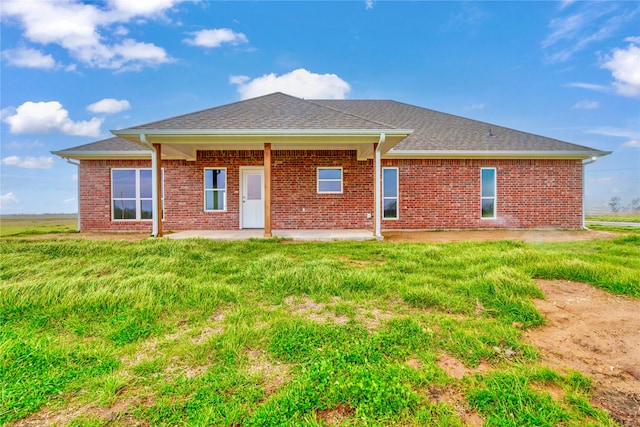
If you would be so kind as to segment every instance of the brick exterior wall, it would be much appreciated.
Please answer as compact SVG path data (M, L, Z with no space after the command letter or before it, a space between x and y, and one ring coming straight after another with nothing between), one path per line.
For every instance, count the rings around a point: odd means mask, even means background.
M382 159L382 166L399 167L399 219L382 221L382 229L559 228L576 229L582 226L582 166L580 160L486 160L464 159L418 159L392 160ZM272 154L272 229L373 229L373 220L367 216L373 213L373 160L358 161L355 151L298 151L274 150ZM198 151L197 161L163 160L164 180L164 230L209 229L239 229L240 166L263 166L263 151ZM112 168L151 168L151 160L82 160L80 168L80 195L81 231L151 231L151 221L111 221L110 172ZM225 212L204 212L204 168L221 167L227 168L227 208ZM495 167L497 180L496 219L480 219L480 171L481 167ZM338 166L343 168L343 194L317 194L316 167Z
M382 220L382 229L473 229L496 228L559 228L576 229L582 227L582 165L580 160L491 160L469 159L413 159L409 160L382 160L382 166L398 167L399 181L399 218L395 220ZM497 185L496 210L496 219L481 219L480 184L480 168L495 168Z

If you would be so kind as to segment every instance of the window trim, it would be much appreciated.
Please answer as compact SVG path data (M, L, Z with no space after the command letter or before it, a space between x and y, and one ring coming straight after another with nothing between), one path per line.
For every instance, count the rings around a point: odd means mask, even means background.
M316 185L317 194L343 194L344 184L344 172L342 166L324 166L320 167L317 167L316 175L317 187ZM320 175L320 170L340 170L340 179L321 179L319 175ZM340 182L340 191L320 191L320 182Z
M153 205L153 197L146 198L140 197L140 175L141 171L149 171L153 174L152 168L121 167L119 168L110 168L110 199L111 203L110 207L111 213L111 221L116 222L127 222L138 221L149 222L153 221L153 218L141 218L141 209L140 205L142 201L150 200ZM135 171L135 190L136 194L134 198L113 197L113 175L114 171L122 171L131 170ZM136 203L136 218L115 218L114 204L115 200L134 200ZM163 191L162 200L162 211L161 216L164 221L164 168L162 168L162 187ZM152 186L154 185L152 181Z
M204 167L203 170L203 204L204 212L227 212L227 203L228 181L228 174L227 167ZM225 184L223 189L218 188L216 189L210 188L209 190L206 186L206 170L225 170ZM223 209L207 209L207 192L215 193L215 192L223 191Z
M400 211L399 206L399 167L382 167L382 195L381 199L382 203L382 219L387 220L399 220L399 215ZM392 170L392 169L396 171L396 197L385 196L384 193L385 190L384 179L385 174L384 173L385 170ZM385 214L384 203L386 199L391 200L396 200L396 217L386 217Z
M482 167L480 171L480 216L481 220L493 220L497 218L497 169L494 167ZM489 197L483 196L483 170L493 170L493 191L494 197ZM482 211L483 200L493 200L493 216L489 217L483 216Z

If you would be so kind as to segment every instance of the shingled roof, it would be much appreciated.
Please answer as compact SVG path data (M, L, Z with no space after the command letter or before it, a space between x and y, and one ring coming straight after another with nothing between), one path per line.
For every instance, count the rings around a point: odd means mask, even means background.
M405 138L389 151L387 155L454 156L499 154L503 156L524 153L531 155L549 156L562 154L585 158L609 153L558 140L390 100L305 100L281 93L275 93L247 100L140 125L114 132L124 136L139 133L152 133L159 135L165 133L184 134L217 135L242 131L263 132L267 134L279 131L300 131L324 133L328 131L375 132L389 132L394 129L405 130ZM62 157L87 156L92 152L99 153L101 158L106 158L110 152L128 157L148 154L149 150L142 146L122 138L116 137L55 152Z

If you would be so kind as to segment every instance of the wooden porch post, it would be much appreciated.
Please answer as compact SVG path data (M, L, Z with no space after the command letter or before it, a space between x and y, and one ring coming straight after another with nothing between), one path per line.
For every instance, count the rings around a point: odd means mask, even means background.
M157 194L156 200L157 206L158 217L157 219L158 229L156 237L163 237L162 222L162 205L163 207L162 198L163 193L162 182L162 172L161 149L161 144L153 144L153 146L156 151L156 155L157 157L155 174L156 176L156 183L155 183L157 190L156 194Z
M264 143L264 210L265 214L264 221L264 237L272 237L271 220L271 143Z

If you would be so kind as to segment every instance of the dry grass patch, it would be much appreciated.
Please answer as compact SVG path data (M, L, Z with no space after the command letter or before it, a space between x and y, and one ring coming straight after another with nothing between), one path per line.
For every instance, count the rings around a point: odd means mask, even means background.
M274 393L291 379L290 372L291 364L276 362L275 363L269 360L265 351L260 349L261 350L251 350L247 351L248 364L247 371L252 375L258 375L264 378L264 389L267 395L270 395Z

